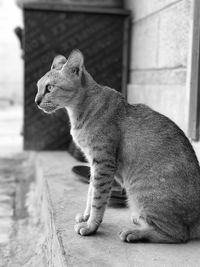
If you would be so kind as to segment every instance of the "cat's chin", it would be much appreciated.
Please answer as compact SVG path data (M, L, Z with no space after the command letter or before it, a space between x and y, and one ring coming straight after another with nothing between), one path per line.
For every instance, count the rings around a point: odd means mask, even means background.
M56 109L52 110L46 110L42 109L44 113L49 114L53 113L57 110Z
M54 106L50 106L42 107L39 106L39 110L40 109L45 113L50 114L56 111L58 108Z

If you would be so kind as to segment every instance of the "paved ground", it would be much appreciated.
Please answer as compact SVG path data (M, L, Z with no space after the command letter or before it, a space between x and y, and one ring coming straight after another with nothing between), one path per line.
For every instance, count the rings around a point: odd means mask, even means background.
M34 179L35 177L35 159L33 154L23 152L4 157L0 157L0 267L47 267L43 251L43 246L45 242L42 225L39 220L40 202L39 204L36 184Z
M22 123L22 116L23 110L22 106L15 106L6 105L5 103L4 107L2 104L0 107L0 156L2 155L6 155L15 153L23 151L22 150L22 142L23 140L21 135L19 134L21 133L23 124Z
M44 256L43 251L44 238L42 225L39 222L36 204L37 192L34 181L34 170L33 166L34 162L34 157L28 153L22 151L22 138L21 134L22 128L22 106L11 106L4 102L4 105L0 104L0 267L47 267Z
M13 222L12 217L14 213L14 205L15 183L15 177L13 174L17 161L10 156L15 152L18 152L22 150L22 139L20 136L20 130L22 122L22 108L19 106L11 106L6 104L0 106L0 245L7 244L9 241L9 237L12 231Z
M21 152L22 148L21 143L20 130L22 119L22 108L19 106L11 106L5 103L0 106L0 266L5 266L10 253L9 244L14 225L13 214L14 216L14 204L16 189L16 178L14 174L14 169L16 169L16 165L17 161L13 159L13 153L17 152Z

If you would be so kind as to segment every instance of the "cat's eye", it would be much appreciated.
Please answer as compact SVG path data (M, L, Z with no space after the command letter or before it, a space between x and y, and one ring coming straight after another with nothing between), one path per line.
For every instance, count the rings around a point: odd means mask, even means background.
M51 92L53 87L49 84L47 84L45 88L45 93L50 93Z
M72 73L78 75L79 75L79 68L78 67L74 67L72 70Z

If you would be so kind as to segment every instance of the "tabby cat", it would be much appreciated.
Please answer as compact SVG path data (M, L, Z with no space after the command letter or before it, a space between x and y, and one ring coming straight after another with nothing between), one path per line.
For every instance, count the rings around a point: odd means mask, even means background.
M200 238L200 167L192 146L182 131L169 119L143 104L129 105L120 93L108 87L97 84L85 68L83 54L78 50L73 50L68 59L63 56L55 57L50 71L45 74L38 82L38 91L35 100L39 108L45 112L50 113L61 108L66 108L71 122L71 133L76 144L84 153L88 160L91 170L91 179L89 187L86 208L83 214L77 215L75 229L77 233L84 236L94 234L100 226L109 197L114 176L126 190L131 213L132 228L121 231L120 236L121 240L128 242L136 242L146 240L151 242L174 243L179 243L194 239Z

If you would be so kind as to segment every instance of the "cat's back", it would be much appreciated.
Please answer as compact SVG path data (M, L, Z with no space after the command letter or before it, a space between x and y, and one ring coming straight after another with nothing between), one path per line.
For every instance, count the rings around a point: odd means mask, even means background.
M123 136L121 144L121 158L128 173L130 169L134 171L134 175L141 174L146 178L152 172L154 181L158 180L158 184L160 187L160 175L167 176L169 187L180 188L190 186L194 190L192 194L196 192L196 200L200 201L200 170L198 161L194 151L188 139L180 128L175 123L165 116L153 110L147 106L142 104L136 105L127 105L127 113L122 122Z
M149 107L143 104L131 105L127 104L126 109L126 113L122 121L122 128L124 139L134 144L146 153L148 153L148 151L153 152L156 148L157 152L167 153L165 152L168 151L168 153L177 156L180 152L179 156L184 158L187 154L192 161L192 158L195 163L198 163L195 153L188 139L185 135L183 131L171 120L167 117L153 110Z
M174 168L190 173L190 169L197 176L200 182L200 172L199 163L193 148L187 137L185 135L183 131L171 120L167 117L153 110L147 106L142 104L135 105L127 105L126 109L126 113L124 117L121 121L121 127L122 135L120 146L121 156L126 163L137 164L138 166L142 166L150 164L152 166L156 166L156 168Z

